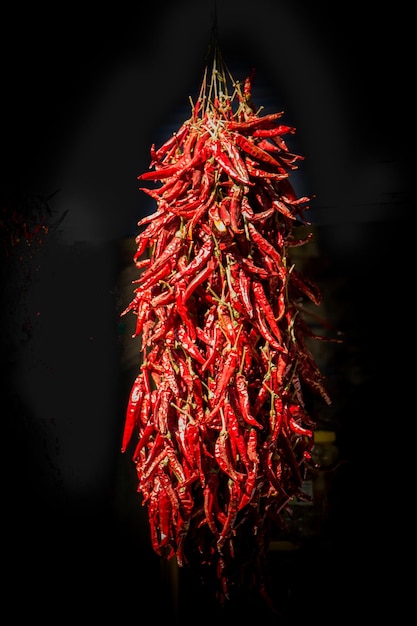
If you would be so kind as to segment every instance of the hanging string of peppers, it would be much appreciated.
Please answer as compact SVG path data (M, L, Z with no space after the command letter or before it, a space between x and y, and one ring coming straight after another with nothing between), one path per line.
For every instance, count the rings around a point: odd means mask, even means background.
M282 122L283 112L261 115L251 101L254 72L241 84L234 81L217 51L210 71L207 65L196 104L192 103L192 116L160 147L151 146L151 167L137 178L150 186L139 188L156 202L158 210L140 220L134 262L139 272L133 299L121 315L133 312L136 316L135 336L141 335L141 364L128 401L121 451L132 447L142 501L147 508L152 546L157 554L199 571L203 578L213 571L221 601L229 597L233 587L242 583L243 562L250 562L250 578L267 548L270 520L279 518L292 496L301 494L304 463L310 458L315 424L308 413L303 393L307 388L330 404L326 384L305 339L313 335L300 311L303 299L319 305L322 297L317 286L300 274L290 260L291 248L306 244L312 236L297 237L297 227L309 225L305 218L311 197L298 197L289 179L302 157L290 151L283 137L296 131Z

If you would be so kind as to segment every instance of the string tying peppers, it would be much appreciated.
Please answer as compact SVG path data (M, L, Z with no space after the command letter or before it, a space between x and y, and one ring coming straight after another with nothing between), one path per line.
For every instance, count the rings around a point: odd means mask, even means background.
M242 86L233 80L218 54L210 71L206 66L198 101L192 105L192 115L159 149L152 145L150 169L137 177L153 187L139 188L156 200L157 211L138 222L137 250L133 260L140 272L134 297L121 315L131 312L137 316L136 335L141 335L141 365L128 401L122 444L123 453L131 446L143 505L147 507L152 545L157 555L196 570L202 578L215 577L218 597L223 603L240 583L235 573L255 566L267 550L271 518L279 518L292 496L300 495L304 463L310 456L315 426L306 409L302 390L306 387L330 405L326 383L304 341L307 328L301 316L300 303L306 299L320 305L321 296L317 287L301 277L290 262L290 248L306 244L312 237L298 238L297 227L309 225L304 216L311 198L297 196L288 177L302 157L291 153L282 137L296 130L281 123L283 112L260 116L251 101L253 71Z

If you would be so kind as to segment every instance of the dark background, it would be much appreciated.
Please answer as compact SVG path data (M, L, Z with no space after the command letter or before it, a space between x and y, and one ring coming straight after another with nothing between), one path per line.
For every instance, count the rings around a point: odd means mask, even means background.
M59 621L61 615L101 618L114 610L118 620L144 620L146 614L176 621L169 576L150 549L145 514L137 500L135 476L129 459L120 455L120 440L128 391L135 372L131 365L123 365L123 327L118 315L127 303L120 292L120 275L129 265L122 243L135 234L137 220L151 208L135 177L148 168L150 144L161 144L190 114L189 97L197 97L214 22L215 2L180 2L143 9L120 3L86 13L83 6L3 10L1 47L2 113L2 226L8 211L34 205L48 208L49 233L41 247L11 246L6 236L2 238L7 255L2 255L2 457L4 461L2 488L4 570L13 595L13 615ZM287 123L297 127L296 147L306 158L296 179L297 190L316 195L310 218L320 237L316 276L327 291L329 318L345 332L346 344L334 355L329 373L335 395L331 417L336 420L342 457L346 462L336 499L330 555L309 555L300 563L278 562L274 568L286 623L301 623L312 614L331 619L402 612L405 596L396 567L397 556L408 553L413 527L404 514L410 455L407 442L412 434L413 394L409 376L414 330L410 289L415 201L414 110L411 63L412 20L404 2L384 9L355 2L344 5L278 1L238 2L217 2L217 28L223 56L235 78L243 79L253 65L258 70L253 99L268 112L284 110ZM250 615L246 602L222 612L200 595L192 580L184 580L181 590L182 606L178 624L205 614L217 620ZM260 607L250 605L257 617L268 617Z

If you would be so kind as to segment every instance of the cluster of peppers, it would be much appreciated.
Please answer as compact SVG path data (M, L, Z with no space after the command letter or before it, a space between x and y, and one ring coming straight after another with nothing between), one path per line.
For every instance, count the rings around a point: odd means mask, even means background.
M310 458L315 424L307 409L304 394L306 387L330 404L325 382L305 339L313 335L301 312L304 299L319 305L322 298L318 286L299 273L289 259L290 248L306 244L312 236L297 237L297 227L309 225L304 216L311 197L298 197L288 178L302 157L291 152L283 137L296 131L281 123L283 112L262 115L255 109L251 97L254 72L241 84L232 80L233 92L229 93L225 66L213 64L211 75L207 69L191 117L158 149L152 144L150 169L137 178L152 185L139 188L157 202L157 211L141 219L134 262L140 272L132 300L122 314L133 312L136 316L135 336L140 336L141 365L129 397L123 435L122 452L132 446L139 491L148 512L152 545L157 554L200 571L202 578L213 571L221 601L230 597L231 589L242 582L243 560L253 566L267 548L270 519L278 519L294 494L300 497L304 463Z

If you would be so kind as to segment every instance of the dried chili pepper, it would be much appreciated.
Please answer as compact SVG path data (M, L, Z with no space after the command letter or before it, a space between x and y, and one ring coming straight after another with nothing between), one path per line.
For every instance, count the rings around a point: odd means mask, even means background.
M195 567L196 552L204 565L215 570L221 599L229 598L233 585L234 560L239 558L235 545L241 531L267 545L270 516L279 516L291 497L299 492L303 476L302 467L311 449L314 424L307 415L303 394L306 387L329 403L325 382L303 337L314 338L300 319L300 299L307 298L315 305L322 301L318 288L298 272L290 261L291 249L309 242L311 237L296 238L295 226L308 224L303 217L311 198L297 195L288 178L303 157L290 152L282 137L296 130L282 123L283 112L260 115L251 100L254 71L242 84L233 80L217 51L210 71L206 66L199 96L189 119L159 147L151 145L149 170L137 177L153 188L139 187L158 204L155 212L139 220L134 263L142 273L136 281L135 295L123 312L136 314L135 336L142 334L141 352L143 360L127 404L121 451L125 451L138 431L133 456L138 478L138 488L148 509L151 542L156 553L166 558L176 557L179 566Z

